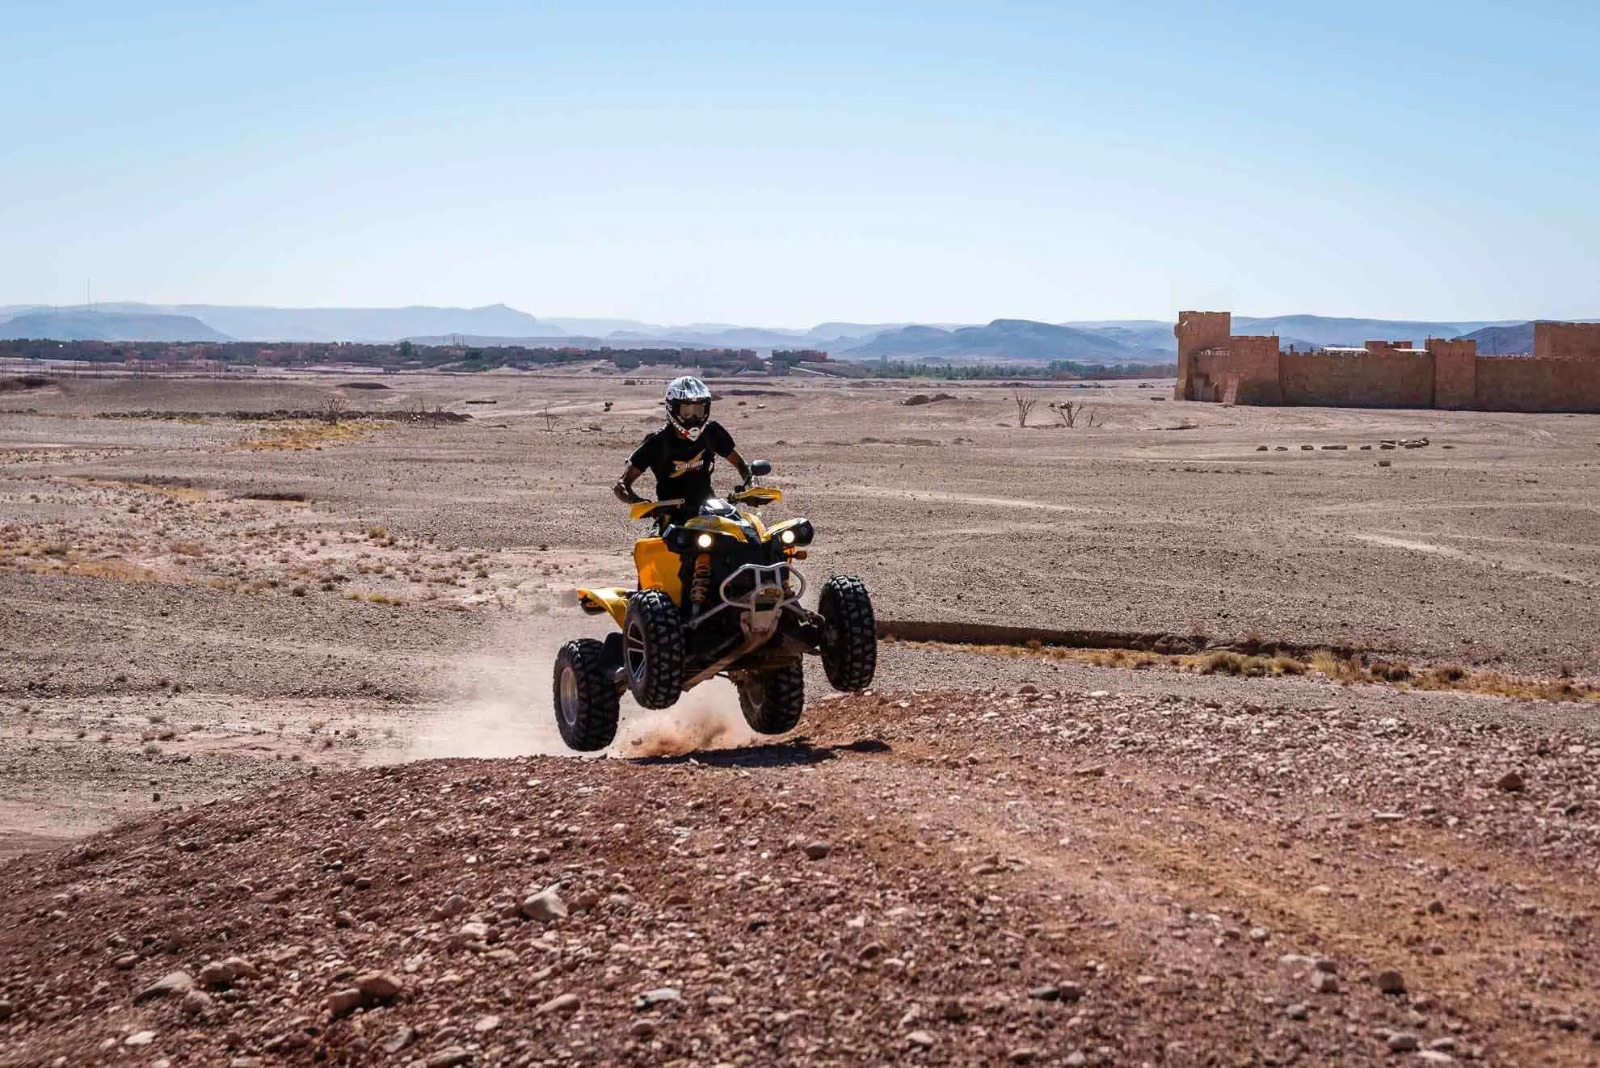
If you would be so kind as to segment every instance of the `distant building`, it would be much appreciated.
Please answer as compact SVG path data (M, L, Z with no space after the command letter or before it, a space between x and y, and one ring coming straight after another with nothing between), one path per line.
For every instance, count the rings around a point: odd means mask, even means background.
M1534 324L1534 353L1520 356L1478 356L1475 341L1429 339L1419 348L1410 340L1368 341L1362 348L1329 348L1306 352L1282 351L1278 336L1232 336L1231 313L1183 311L1177 323L1179 374L1175 398L1236 404L1589 412L1600 412L1600 324L1540 322Z

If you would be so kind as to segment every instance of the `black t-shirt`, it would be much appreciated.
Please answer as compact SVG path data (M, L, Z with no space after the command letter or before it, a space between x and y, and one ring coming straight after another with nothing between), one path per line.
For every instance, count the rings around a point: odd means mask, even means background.
M649 434L631 456L629 462L632 467L653 472L656 482L656 499L661 500L683 499L688 507L693 507L714 496L711 479L716 456L727 456L735 450L734 442L728 431L715 421L707 423L697 440L692 441L683 437L670 425Z

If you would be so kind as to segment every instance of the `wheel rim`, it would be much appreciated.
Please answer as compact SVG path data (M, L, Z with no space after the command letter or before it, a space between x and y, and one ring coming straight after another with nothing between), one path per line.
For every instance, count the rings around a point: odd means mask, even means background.
M636 684L643 680L646 664L646 642L640 625L635 621L628 627L624 636L624 663L630 680Z
M580 701L576 674L570 664L564 664L560 680L559 693L560 712L564 722L570 726L577 723Z

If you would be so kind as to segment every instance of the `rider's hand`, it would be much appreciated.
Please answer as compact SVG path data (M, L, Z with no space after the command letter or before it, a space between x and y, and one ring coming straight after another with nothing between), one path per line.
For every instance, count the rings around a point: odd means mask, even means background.
M613 487L614 494L624 503L632 504L641 502L645 499L620 480Z

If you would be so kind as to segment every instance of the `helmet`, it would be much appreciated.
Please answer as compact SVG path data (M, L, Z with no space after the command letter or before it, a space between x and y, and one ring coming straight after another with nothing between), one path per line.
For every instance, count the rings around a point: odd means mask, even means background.
M709 420L712 394L704 382L692 376L682 376L671 381L666 388L664 403L670 424L683 436L692 441L697 439Z

